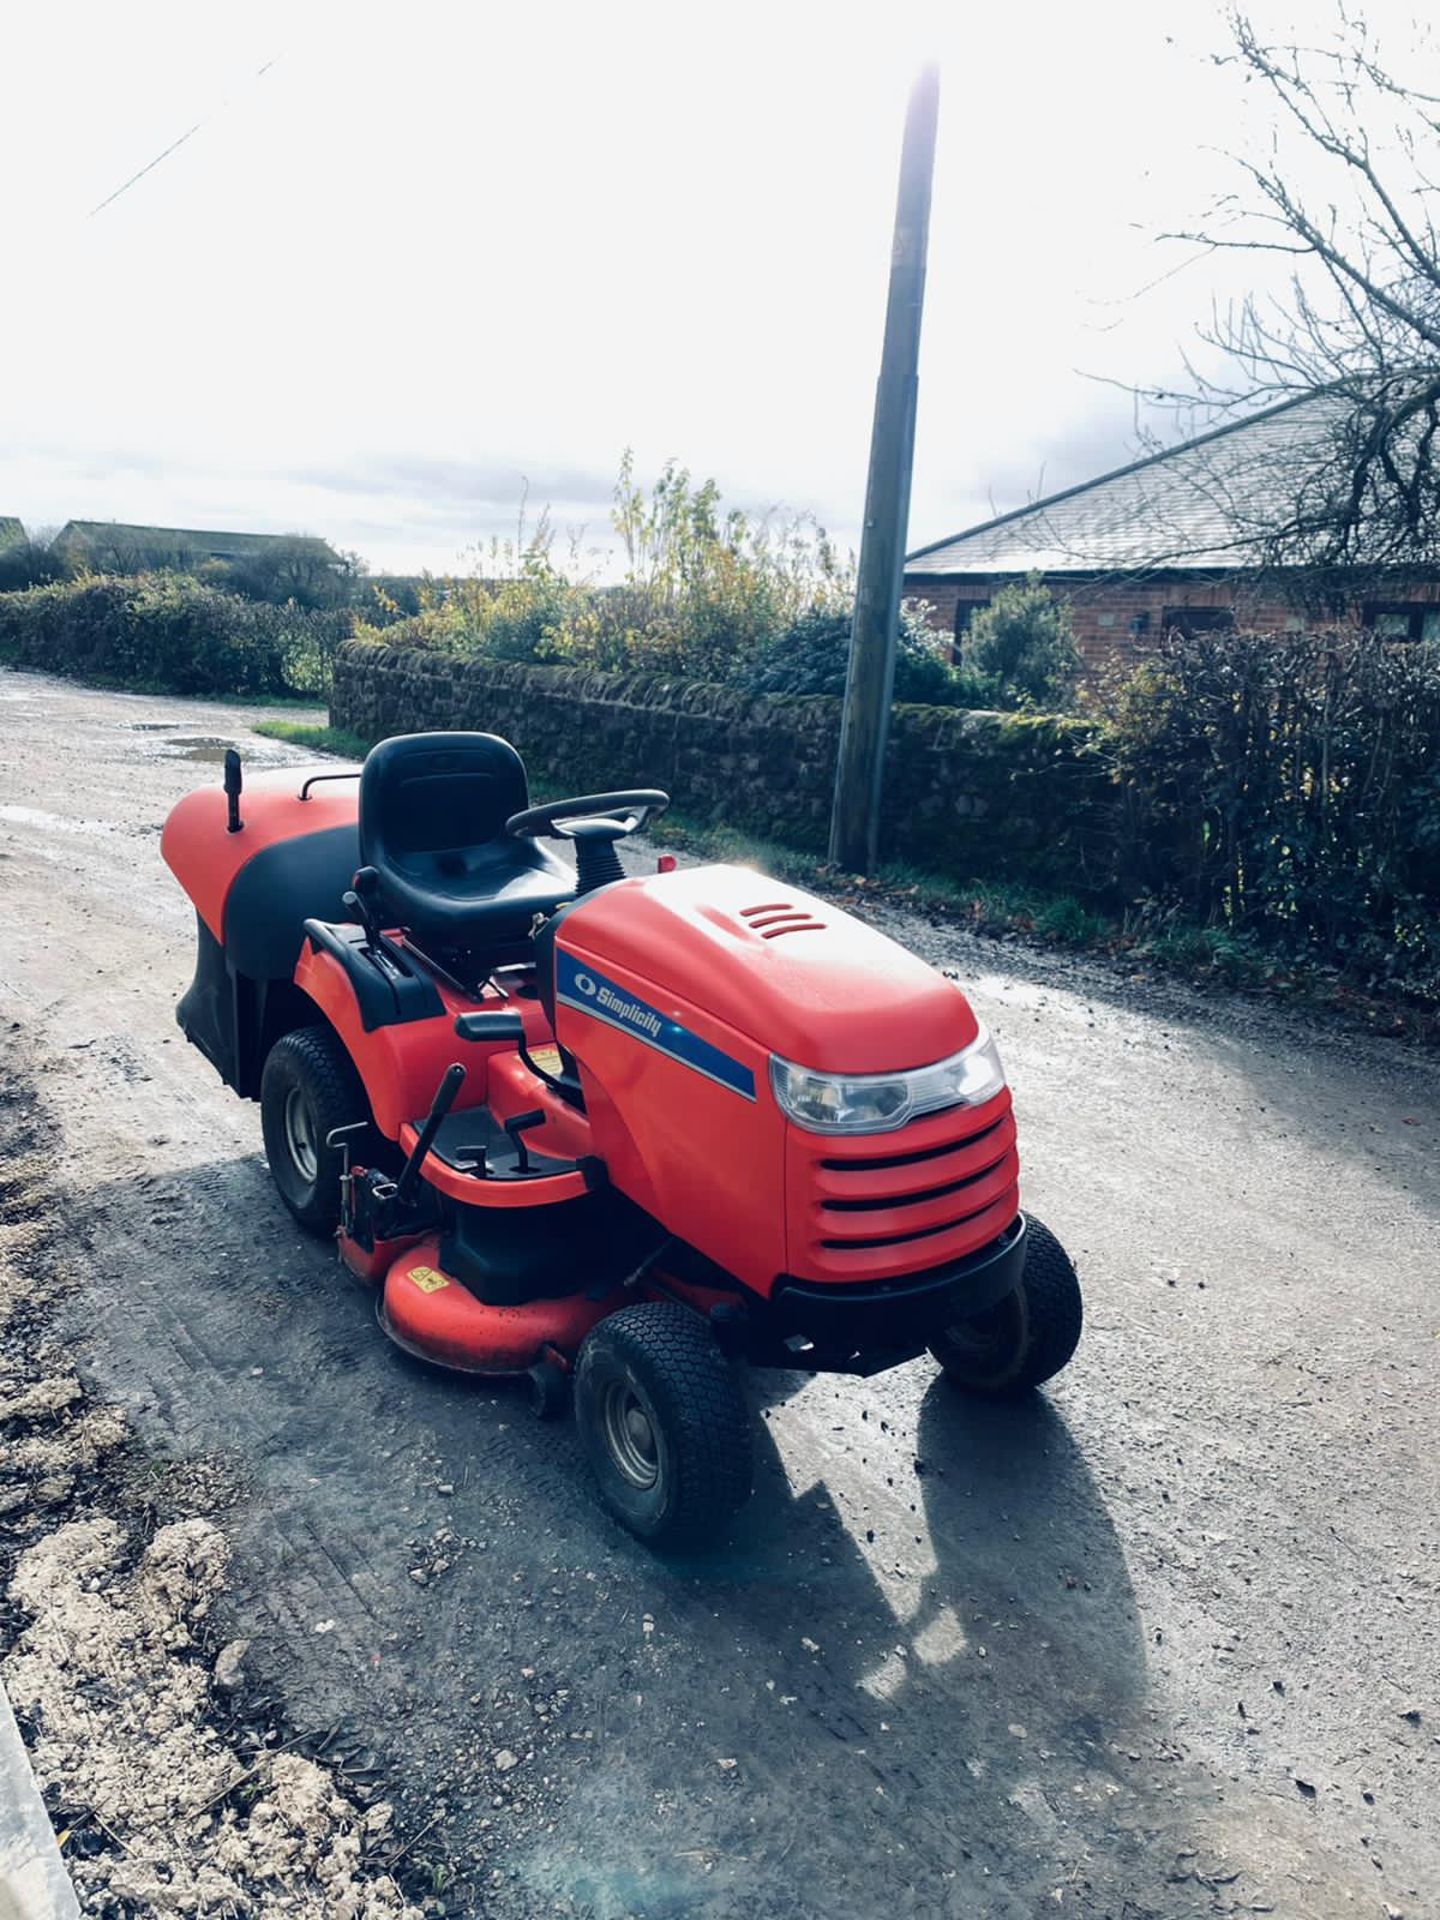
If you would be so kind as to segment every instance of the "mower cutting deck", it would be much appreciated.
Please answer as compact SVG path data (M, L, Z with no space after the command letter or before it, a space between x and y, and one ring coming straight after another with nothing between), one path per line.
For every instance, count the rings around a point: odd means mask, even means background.
M1027 1391L1066 1365L1082 1328L1074 1268L1048 1230L1019 1211L1015 1120L997 1052L959 989L889 939L826 903L743 868L717 865L625 878L615 845L669 805L657 789L592 795L532 809L520 756L494 735L453 733L397 737L374 748L357 776L279 774L242 784L238 755L228 757L224 787L191 793L170 814L161 849L198 911L196 979L177 1009L180 1025L237 1093L259 1100L268 1162L281 1197L304 1229L336 1239L346 1266L376 1292L379 1323L406 1350L459 1371L527 1376L540 1414L573 1404L602 1500L634 1534L669 1546L708 1536L749 1492L750 1434L733 1363L866 1374L933 1352L956 1385L984 1395ZM545 842L573 843L574 874Z

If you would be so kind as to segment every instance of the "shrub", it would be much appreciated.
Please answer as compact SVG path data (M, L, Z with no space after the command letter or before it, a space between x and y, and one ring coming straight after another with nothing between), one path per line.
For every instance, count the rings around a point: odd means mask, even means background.
M432 575L389 575L367 575L356 583L355 604L361 618L374 627L384 627L419 614L423 603L422 597L427 588L433 589L437 583Z
M276 605L294 604L309 610L333 609L351 604L356 596L364 567L356 554L337 555L323 540L293 533L243 551L227 562L214 562L214 584L243 597Z
M787 695L844 694L850 653L852 616L847 612L811 608L757 656L741 681L747 691ZM898 701L945 706L985 706L994 704L999 688L974 676L956 672L945 659L946 643L927 623L924 602L904 601L901 608L893 696Z
M1337 967L1375 987L1398 984L1440 998L1440 646L1387 643L1364 631L1303 635L1239 633L1170 634L1130 677L1112 688L1114 747L1132 815L1130 862L1158 917L1174 910L1240 938L1252 935L1292 956Z
M22 591L32 587L50 584L67 577L68 569L65 560L47 542L28 537L0 545L0 593Z
M685 672L697 679L733 684L751 661L809 608L837 611L849 601L848 578L823 529L806 515L752 517L736 508L722 511L719 490L713 479L694 486L689 471L670 461L647 495L635 481L632 455L623 456L611 519L627 554L623 594L598 597L594 610L600 650L614 652L613 635L622 630L633 633L630 664Z
M643 669L724 684L739 684L756 659L809 610L834 617L847 608L852 584L822 529L804 515L785 517L724 510L714 481L695 484L685 469L669 463L648 493L637 482L628 452L621 465L611 518L624 552L623 576L611 585L585 577L574 555L569 569L556 563L548 517L510 541L492 542L482 559L482 577L420 583L417 609L406 618L384 601L356 632L359 638L532 663L567 663L616 671Z
M1068 606L1054 597L1038 575L999 590L990 605L975 615L964 637L964 664L969 670L999 686L1005 704L1055 712L1068 704L1081 668Z
M520 553L509 576L421 582L416 591L417 611L407 615L393 603L365 616L356 624L356 638L398 647L413 647L534 664L555 663L572 657L570 640L583 611L584 590L566 579L551 563L543 549Z
M0 596L0 659L96 681L183 694L320 695L328 684L330 657L349 629L349 615L272 607L230 595L183 575L161 574L122 578L100 576Z

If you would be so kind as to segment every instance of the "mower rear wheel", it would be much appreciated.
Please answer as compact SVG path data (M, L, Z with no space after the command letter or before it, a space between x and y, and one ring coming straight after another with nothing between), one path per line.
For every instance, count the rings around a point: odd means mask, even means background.
M1083 1317L1081 1289L1072 1263L1055 1235L1037 1219L1027 1218L1025 1266L1018 1287L994 1305L974 1317L948 1327L929 1349L956 1387L976 1395L999 1398L1022 1395L1057 1374L1072 1358L1081 1336Z
M748 1497L752 1475L752 1439L749 1419L732 1373L704 1320L682 1305L656 1301L625 1308L601 1321L582 1343L575 1371L574 1396L577 1422L602 1503L635 1537L660 1548L685 1548L711 1537Z
M279 1195L302 1229L321 1237L331 1235L340 1222L342 1149L325 1144L331 1130L371 1118L367 1098L356 1071L337 1036L326 1026L299 1028L283 1036L269 1052L262 1074L260 1106L266 1157ZM352 1157L365 1164L367 1135L352 1135L349 1142Z

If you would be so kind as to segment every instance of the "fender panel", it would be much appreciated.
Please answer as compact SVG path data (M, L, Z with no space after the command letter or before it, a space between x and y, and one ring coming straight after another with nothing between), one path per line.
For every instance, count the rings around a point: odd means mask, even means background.
M366 936L361 928L347 924L333 925L307 918L302 930L314 948L322 949L338 963L351 983L366 1033L387 1024L401 1024L443 1016L446 1008L433 981L394 955L394 950L376 955L366 951Z
M358 865L357 792L348 782L316 787L305 802L298 798L304 768L285 768L248 777L241 799L242 830L228 833L226 796L219 786L200 788L182 797L171 810L162 831L161 852L213 936L226 942L230 895L239 875L263 854L328 836L329 858L313 850L296 856L308 875L301 884L311 888L294 916L297 953L299 924L308 914L342 918L339 899ZM318 858L323 882L344 871L332 896L307 869ZM294 965L292 959L270 977L287 977ZM272 864L272 873L285 867L284 859Z

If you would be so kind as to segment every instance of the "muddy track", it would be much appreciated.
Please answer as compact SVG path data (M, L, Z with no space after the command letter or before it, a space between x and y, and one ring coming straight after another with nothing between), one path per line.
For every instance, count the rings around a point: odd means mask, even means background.
M268 1186L254 1113L228 1097L172 1025L190 960L190 913L157 860L158 825L173 798L210 772L183 742L230 739L274 763L302 758L248 733L248 711L85 692L32 676L0 675L0 1029L20 1021L50 1109L75 1258L64 1323L88 1386L169 1459L230 1462L236 1496L222 1517L232 1556L222 1631L252 1640L251 1670L298 1728L346 1723L398 1784L398 1819L433 1845L454 1911L510 1915L1008 1916L1378 1915L1440 1912L1440 1848L1432 1813L1440 1715L1437 1611L1436 1066L1362 1038L1342 1043L1248 1010L1152 993L1140 1004L1112 980L1035 964L904 918L895 931L976 985L1016 1082L1029 1200L1076 1252L1091 1310L1081 1356L1053 1393L1020 1410L969 1409L921 1362L869 1383L755 1378L760 1490L725 1553L699 1564L661 1564L612 1529L588 1498L571 1429L532 1424L519 1397L416 1368L378 1337L370 1300L291 1227Z

